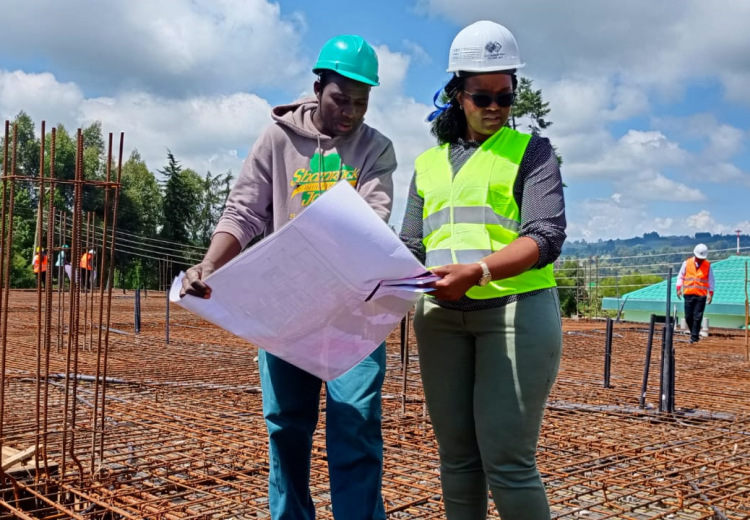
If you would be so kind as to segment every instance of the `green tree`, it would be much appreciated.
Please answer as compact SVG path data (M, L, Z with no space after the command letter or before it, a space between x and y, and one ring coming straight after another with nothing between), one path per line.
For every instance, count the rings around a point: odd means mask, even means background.
M164 182L163 223L160 235L166 240L188 245L192 242L194 226L199 214L203 182L203 178L194 171L190 169L183 170L170 150L168 156L168 163L163 170L159 170L166 180ZM175 269L183 269L198 259L194 259L193 251L176 245L170 245L175 256Z
M84 149L92 148L98 150L101 156L103 157L105 152L105 143L102 129L102 125L100 121L95 121L88 126L82 128L82 135L84 143Z
M19 289L32 288L36 287L36 276L33 272L29 260L18 251L14 251L12 255L10 279L11 279L11 288Z
M168 162L164 169L157 171L164 177L163 186L164 197L163 204L163 223L161 234L163 239L188 244L191 238L189 228L195 218L199 201L200 190L190 189L194 188L190 174L184 174L183 169L170 150L168 153Z
M106 179L106 163L105 146L100 122L97 121L86 127L82 128L82 134L84 150L83 157L83 176L85 180L96 181L102 181ZM83 190L84 199L82 205L83 211L94 211L100 221L103 217L104 209L104 191L101 187L93 186L85 186Z
M13 241L10 282L12 288L26 288L35 287L36 283L32 268L32 261L34 253L36 222L34 213L22 209L31 205L29 191L22 190L16 194L16 208L13 219Z
M21 110L12 123L10 133L11 143L9 147L9 152L12 157L12 141L15 125L17 134L18 142L16 146L16 175L31 177L38 177L40 163L39 150L40 142L35 133L35 124L31 117ZM32 191L32 183L28 182L17 182L16 187L16 192L25 191L30 192L30 200L32 204L36 202L36 196ZM9 168L12 162L9 159Z
M61 124L56 127L55 145L55 170L54 174L56 179L65 180L71 180L75 178L76 153L76 146L74 138L70 135L64 125ZM61 209L66 208L72 212L73 198L73 185L56 185L55 204L56 208ZM46 167L46 171L50 172L50 167L51 147L49 147L45 155ZM51 131L47 137L48 142L51 142Z
M32 119L22 110L11 123L8 148L9 152L8 169L12 168L14 126L16 130L17 142L15 145L16 153L16 163L15 174L20 176L33 177L39 177L39 140L35 135L35 125ZM15 182L15 207L17 213L29 218L36 208L38 194L34 191L32 182L19 181ZM3 135L0 145L0 149L3 149L5 139Z
M527 78L520 78L515 101L512 113L512 126L516 129L516 118L527 117L530 121L528 128L533 135L541 135L539 134L553 124L545 118L551 110L548 103L543 100L541 89L536 90L532 89L533 81Z
M663 281L665 279L659 275L649 274L642 274L638 272L618 277L608 277L600 279L599 290L600 297L619 297Z
M520 78L518 87L516 91L516 99L511 112L511 117L507 125L517 130L517 119L528 118L528 130L534 135L541 135L543 131L550 127L553 123L546 118L550 111L549 103L544 101L541 89L533 90L533 80L526 78ZM553 146L559 165L563 165L563 158L558 154L555 146Z
M578 283L578 265L577 261L568 260L562 263L559 268L555 268L554 275L557 283L560 300L561 314L566 317L574 316L578 311L577 305Z
M15 181L14 186L13 244L11 254L11 286L17 288L35 287L35 281L31 265L34 252L36 224L36 205L38 194L33 188L34 184L30 181ZM15 174L20 176L39 177L39 140L35 135L35 125L32 119L22 110L11 123L8 147L9 151L8 174L12 173L12 157L14 145L16 150L16 163ZM14 127L16 128L17 142L13 143ZM4 135L0 146L4 148Z
M198 217L192 230L193 242L197 245L204 247L208 247L213 231L217 224L225 206L230 190L231 183L234 178L231 170L223 175L212 176L211 172L208 172L206 178L201 180L201 195L200 206L198 212Z
M122 185L120 201L118 211L118 228L138 235L150 237L156 236L162 219L162 211L163 197L155 176L149 169L136 148L123 165L121 181Z
M127 161L123 164L121 181L122 185L118 210L118 229L123 247L127 252L116 252L116 262L120 276L117 280L124 288L154 287L156 282L157 261L151 258L137 256L138 253L148 256L159 256L150 251L154 246L131 235L146 237L157 237L162 220L162 211L163 197L158 183L153 173L149 171L147 165L137 150L133 150Z

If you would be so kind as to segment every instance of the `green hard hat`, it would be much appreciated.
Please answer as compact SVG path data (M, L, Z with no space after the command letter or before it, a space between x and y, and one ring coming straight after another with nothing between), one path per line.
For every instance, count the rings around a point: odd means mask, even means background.
M348 78L373 86L379 86L378 69L378 59L375 51L362 37L354 35L342 35L330 39L321 49L318 60L313 69L314 73L318 74L324 70L330 70Z

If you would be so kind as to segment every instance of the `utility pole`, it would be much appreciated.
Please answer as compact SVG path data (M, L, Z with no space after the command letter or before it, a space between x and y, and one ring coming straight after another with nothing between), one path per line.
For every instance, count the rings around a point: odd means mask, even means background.
M750 361L750 338L749 334L750 324L750 299L748 295L748 264L749 263L745 262L745 339L746 361Z
M576 281L574 285L575 286L576 304L576 319L580 318L581 312L579 308L578 303L581 296L581 275L580 271L581 263L577 258L576 260L576 275L575 279Z
M736 230L737 238L737 255L740 255L740 242L741 230L739 229Z
M593 316L592 311L592 293L591 289L592 271L592 258L593 257L589 256L588 260L586 288L587 293L587 302L588 318L591 318Z
M599 259L597 255L595 258L595 275L596 279L595 284L595 297L594 301L595 307L595 316L598 320L598 310L599 301L598 303L599 291L599 265L598 261Z

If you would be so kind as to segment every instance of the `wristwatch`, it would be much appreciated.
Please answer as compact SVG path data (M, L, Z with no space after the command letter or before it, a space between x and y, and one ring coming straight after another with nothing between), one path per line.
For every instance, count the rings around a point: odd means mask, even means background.
M492 278L490 271L486 263L480 260L480 261L476 262L482 267L483 273L477 284L479 286L485 286L489 284Z

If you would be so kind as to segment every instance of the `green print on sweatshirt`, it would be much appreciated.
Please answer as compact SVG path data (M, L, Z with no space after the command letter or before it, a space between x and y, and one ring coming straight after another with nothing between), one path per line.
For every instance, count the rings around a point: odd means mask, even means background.
M308 206L323 193L332 187L340 180L347 180L354 188L360 173L360 169L342 163L340 155L333 153L322 157L322 172L321 168L321 155L317 152L311 159L309 169L303 168L295 171L291 184L294 189L291 198L301 194L302 198L302 206Z

